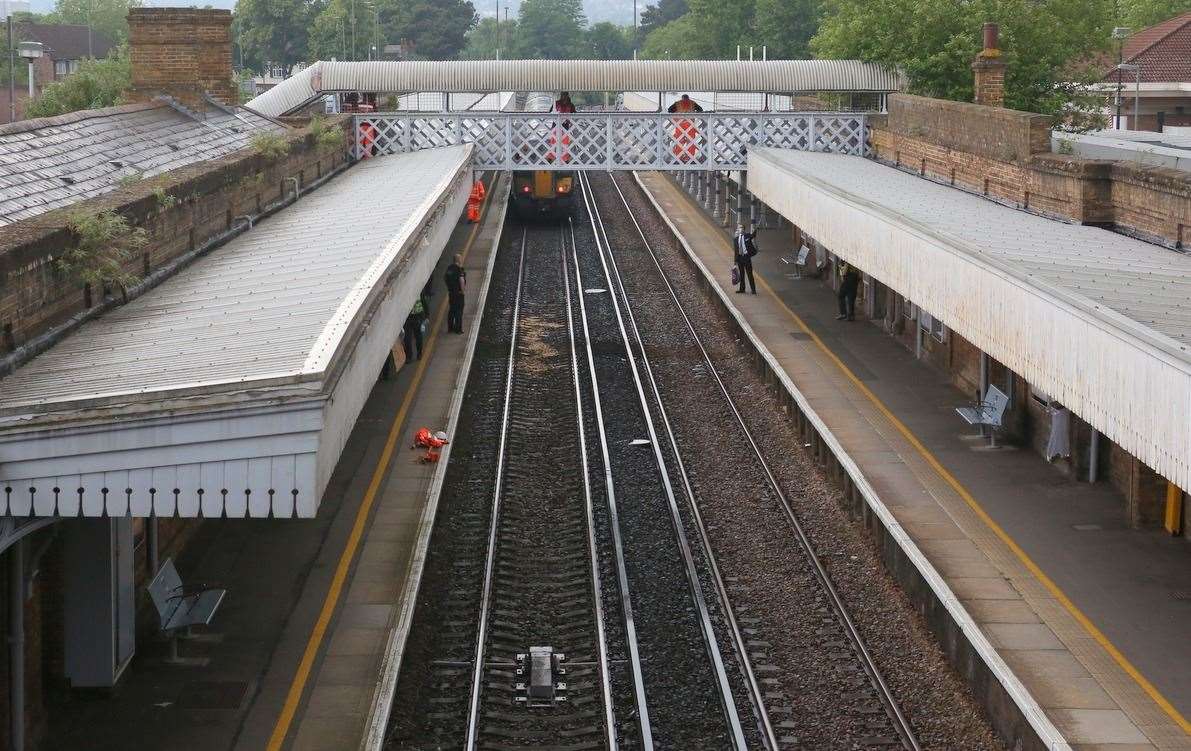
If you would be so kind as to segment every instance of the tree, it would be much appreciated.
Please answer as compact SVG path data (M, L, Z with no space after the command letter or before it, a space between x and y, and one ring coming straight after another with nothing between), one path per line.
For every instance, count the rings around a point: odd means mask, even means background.
M694 47L701 51L701 55L713 58L725 58L734 56L737 45L747 45L756 42L753 27L755 0L687 0L694 23L692 32L695 36ZM790 0L779 0L779 2L790 2Z
M656 4L646 7L640 16L639 27L639 33L644 37L665 25L680 18L688 12L687 0L660 0Z
M586 23L580 0L524 0L519 9L516 52L523 59L572 59L581 55L584 30Z
M647 36L641 50L641 56L647 59L699 59L712 56L705 37L699 32L695 16L689 13L656 29Z
M854 58L903 68L913 92L930 96L971 101L973 80L970 64L981 48L980 29L984 21L999 22L1006 73L1006 107L1055 114L1071 105L1073 88L1065 85L1076 77L1076 66L1106 50L1112 23L1111 0L970 0L961 4L951 0L826 0L819 30L811 42L811 48L819 57Z
M517 32L517 23L515 19L499 22L499 28L495 18L484 18L468 32L464 49L459 57L469 60L487 60L496 59L498 47L502 58L508 58L513 54L512 47L516 44Z
M233 38L241 47L244 66L260 71L267 62L288 67L297 62L309 61L308 48L309 30L316 16L322 9L321 0L313 3L302 0L237 0L233 23Z
M817 30L820 7L819 0L756 0L754 23L758 43L766 45L769 59L799 59L809 57L809 42Z
M43 117L59 115L79 110L111 106L122 103L122 94L131 86L131 68L126 48L119 48L107 58L100 60L89 59L81 61L77 71L63 79L47 86L38 97L27 104L25 111L27 117Z
M1121 25L1129 27L1135 32L1145 28L1175 17L1191 10L1191 0L1126 0L1122 4Z
M89 25L93 30L102 33L118 43L122 43L128 39L127 15L130 8L142 6L141 0L58 0L54 11L47 15L44 20L49 23Z
M632 28L623 28L609 22L602 22L593 25L586 31L587 43L586 53L594 59L609 60L630 59L634 48L631 41Z
M454 59L462 52L466 44L466 35L476 24L478 18L471 0L415 0L409 7L409 20L402 35L414 41L416 53L419 57L434 60Z

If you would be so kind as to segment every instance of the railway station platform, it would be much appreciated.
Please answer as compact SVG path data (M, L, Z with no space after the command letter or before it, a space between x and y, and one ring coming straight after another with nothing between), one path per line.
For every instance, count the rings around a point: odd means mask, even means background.
M790 226L759 231L760 254L754 259L759 295L733 295L728 272L732 262L731 237L677 183L661 173L639 173L639 179L735 311L770 352L860 468L894 516L941 575L961 603L1070 747L1082 751L1136 751L1144 749L1191 749L1191 639L1191 543L1160 531L1131 529L1119 494L1107 483L1088 484L1067 479L1031 450L980 451L962 437L970 431L953 409L970 401L944 373L921 361L877 326L836 320L836 295L817 278L796 278Z
M388 636L398 617L427 494L437 465L420 462L423 452L409 449L416 428L446 429L449 410L457 395L482 308L481 300L504 211L506 184L490 185L481 223L456 222L433 271L433 292L422 359L402 364L392 378L374 383L313 518L217 519L206 522L177 565L185 580L230 588L210 637L180 643L182 655L207 659L206 666L165 665L166 642L138 644L138 654L114 691L91 695L71 692L51 705L47 748L85 748L101 751L135 748L168 748L180 751L355 748L363 735ZM469 281L463 337L447 333L444 271L455 253L462 254Z

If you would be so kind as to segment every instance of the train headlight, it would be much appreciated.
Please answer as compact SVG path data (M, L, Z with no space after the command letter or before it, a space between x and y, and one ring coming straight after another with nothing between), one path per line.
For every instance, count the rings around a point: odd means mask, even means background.
M557 193L561 195L570 193L572 188L572 178L560 178L556 188Z

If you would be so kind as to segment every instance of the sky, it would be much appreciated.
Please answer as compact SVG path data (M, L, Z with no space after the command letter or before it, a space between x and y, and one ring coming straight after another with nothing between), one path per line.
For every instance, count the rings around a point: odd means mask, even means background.
M623 25L631 24L633 12L633 0L585 0L584 5L589 22L611 21ZM179 0L144 0L144 6L183 7L187 5L194 5L201 7L208 5L217 8L233 9L235 5L235 0L204 0L200 3L179 2ZM481 17L492 17L496 11L497 0L473 0ZM31 0L31 7L34 12L45 13L52 11L56 0ZM520 0L500 0L502 19L504 15L503 7L509 7L508 17L512 18L516 15ZM638 14L642 11L647 4L647 0L638 0Z

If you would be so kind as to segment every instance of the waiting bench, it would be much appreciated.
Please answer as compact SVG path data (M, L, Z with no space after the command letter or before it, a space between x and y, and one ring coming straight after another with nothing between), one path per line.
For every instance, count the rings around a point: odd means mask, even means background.
M990 427L990 447L996 447L996 431L1002 427L1002 420L1009 403L1009 397L994 385L989 385L983 401L968 406L956 408L956 412L970 425L978 426L982 431L985 426Z
M179 657L177 649L177 630L197 625L209 625L220 605L226 593L225 589L198 587L187 591L171 559L166 559L148 587L149 594L158 612L161 629L170 636L170 654L168 662L179 664L194 664Z

